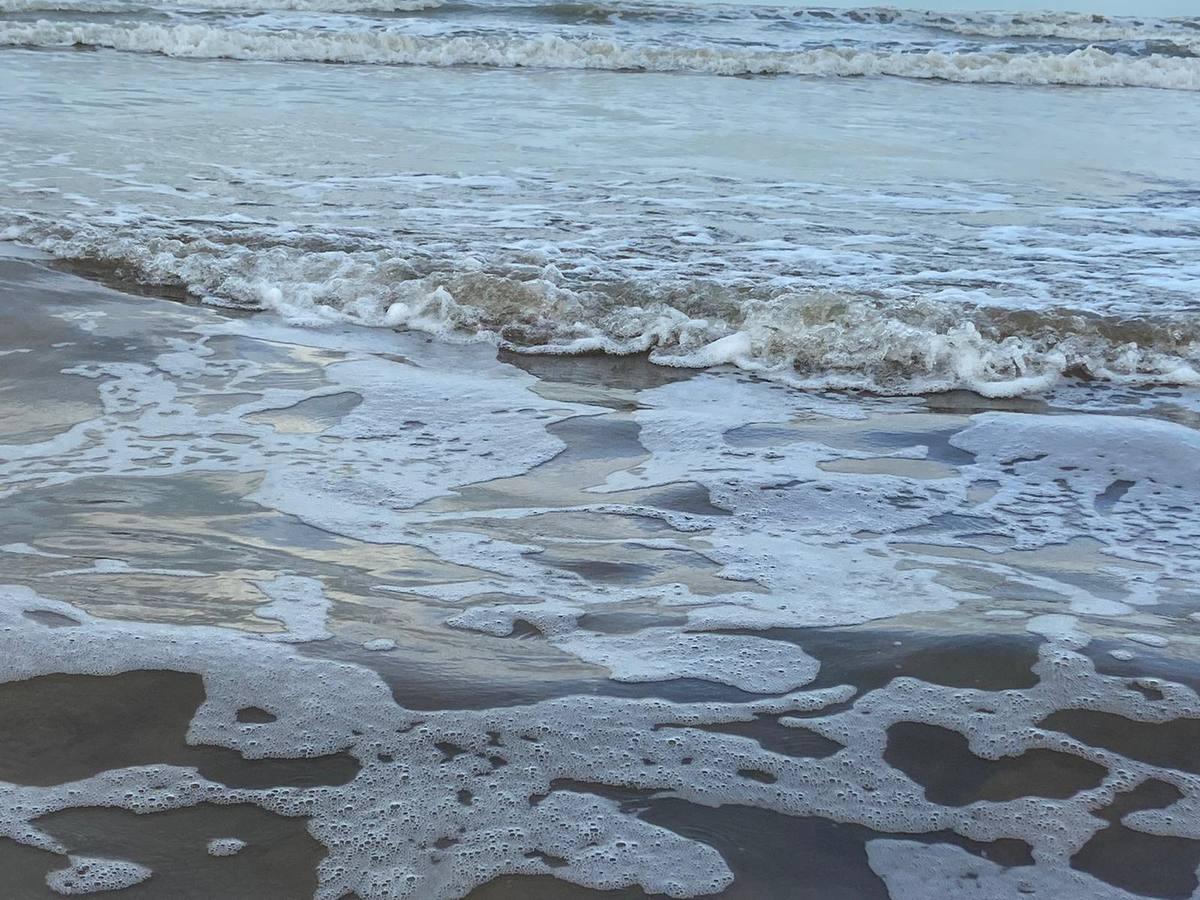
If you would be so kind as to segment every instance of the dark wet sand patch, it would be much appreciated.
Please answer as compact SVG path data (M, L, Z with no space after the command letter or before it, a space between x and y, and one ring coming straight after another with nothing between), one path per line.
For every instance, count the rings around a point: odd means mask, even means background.
M757 583L728 580L719 574L723 566L696 551L650 547L634 542L619 544L597 545L591 544L575 545L563 544L524 555L547 567L574 573L590 583L643 588L680 583L686 584L695 595L720 595L744 590L763 591Z
M248 706L242 708L237 711L236 716L237 721L241 723L258 724L264 724L276 721L277 716L259 707L253 706Z
M998 411L1044 414L1053 411L1052 407L1039 397L1026 397L990 398L965 390L954 390L925 396L921 399L931 412L960 415L972 415L983 412Z
M686 615L655 611L611 608L607 610L587 613L579 617L577 624L581 630L603 634L632 634L647 628L671 626L681 627L687 624Z
M823 471L831 473L874 475L887 475L922 480L934 480L958 477L957 470L945 464L930 460L893 457L873 457L868 459L844 458L819 462L818 467Z
M273 374L301 375L309 377L311 383L327 383L323 376L324 365L344 360L348 354L344 351L300 345L263 337L234 333L212 335L205 344L213 352L212 360L251 360L273 370Z
M1179 718L1163 722L1136 722L1115 714L1090 710L1060 710L1043 719L1037 726L1050 730L1063 732L1085 743L1114 751L1124 756L1162 767L1200 773L1200 719Z
M195 767L203 777L231 787L257 788L343 784L353 779L361 767L354 758L344 753L308 759L246 759L232 749L188 745L185 740L189 724L206 695L199 675L162 671L134 671L111 676L49 675L0 685L0 765L0 780L26 785L48 786L84 779L110 769L157 764Z
M770 629L759 632L736 630L726 632L790 641L821 662L817 677L807 688L812 689L849 684L857 688L857 696L885 685L897 677L906 677L944 686L994 690L1030 688L1038 682L1032 670L1037 660L1041 637L1021 634L954 634L852 627L825 629ZM820 710L811 715L824 715L828 710ZM832 708L845 709L849 703Z
M380 673L400 705L414 710L469 709L522 705L556 697L579 695L633 698L659 698L681 703L714 701L749 702L763 698L733 687L692 678L642 683L623 683L610 680L601 667L584 663L546 644L537 628L526 622L504 637L470 633L469 657L430 660L426 654L407 655L402 645L396 653L374 654L339 638L297 646L298 651L310 656L357 662ZM806 690L850 684L857 688L856 698L902 675L946 686L995 690L1032 687L1038 681L1032 672L1041 638L1031 635L960 635L864 628L833 629L772 629L759 632L736 630L721 632L790 641L821 662L817 677ZM807 713L789 712L790 717L820 716L849 707L848 702ZM625 633L618 617L610 633ZM520 672L512 668L518 661L524 667Z
M664 895L648 895L638 887L608 890L600 890L570 884L551 876L501 876L467 894L465 900L641 900L652 896L660 898Z
M1090 657L1099 673L1133 679L1155 678L1180 683L1200 693L1200 662L1187 656L1170 655L1172 651L1152 648L1125 641L1095 640L1081 651ZM1134 657L1129 660L1120 660L1110 655L1112 650L1133 651Z
M533 375L543 382L588 386L599 385L613 389L639 391L655 388L696 377L696 370L660 366L650 362L647 354L634 354L619 356L597 353L570 355L548 355L524 354L502 349L498 354L498 358Z
M710 516L725 516L730 512L713 504L708 489L695 482L683 482L642 489L606 493L585 491L587 487L602 484L610 474L636 467L648 459L650 455L639 441L640 425L619 413L597 416L578 416L545 425L546 430L564 443L564 448L551 459L520 475L476 483L456 489L455 496L435 498L416 508L437 512L463 512L469 514L487 510L620 504L656 507L665 511Z
M61 811L36 819L36 826L61 841L72 854L133 861L153 870L146 882L106 896L128 900L230 900L241 898L260 900L297 900L313 896L317 886L316 866L325 855L325 848L307 833L307 819L283 817L246 804L223 806L203 804L194 807L141 815L118 809L87 807ZM4 867L3 882L20 884L22 893L5 893L14 900L61 897L44 886L45 872L66 866L66 859L50 854L15 853L0 846L0 865L12 858L15 868ZM235 855L219 857L207 853L208 841L236 837L247 845Z
M690 515L723 517L733 515L730 511L713 503L708 489L697 482L683 482L646 490L642 492L633 492L623 495L597 495L605 502L631 502L635 505L643 504L670 512L678 512Z
M27 610L22 612L26 618L52 628L80 626L80 622L74 618L48 610Z
M501 521L485 518L455 518L443 526L435 525L430 527L455 530L463 528L478 531L490 531L502 526L507 534L528 535L530 539L555 539L572 538L578 540L603 541L670 538L684 539L697 533L678 531L662 519L646 515L611 512L581 511L546 511Z
M0 895L13 900L51 900L61 900L61 896L48 888L45 879L49 872L69 865L66 857L0 837Z
M1108 772L1103 766L1070 754L1041 749L1031 749L1017 756L988 759L977 756L970 750L966 736L950 729L914 722L900 722L889 728L884 760L922 786L928 800L944 806L963 806L980 801L1004 802L1028 796L1062 799L1099 785Z
M921 446L927 447L927 459L953 467L970 465L975 462L975 455L954 445L951 440L959 429L906 431L894 432L883 430L865 432L860 438L868 445L882 449L900 450Z
M310 657L354 662L375 670L392 691L397 704L412 710L483 709L521 705L564 696L655 697L683 702L710 700L749 701L762 698L735 688L692 679L642 684L612 682L602 667L586 663L546 643L539 630L528 623L519 623L512 634L504 637L468 633L463 655L456 658L435 657L431 652L409 653L403 644L394 652L376 653L338 638L296 646L298 652Z
M1071 866L1132 893L1161 898L1190 898L1199 885L1195 871L1200 864L1200 841L1168 836L1152 835L1126 827L1120 820L1135 811L1164 809L1181 798L1183 794L1174 786L1158 780L1149 780L1116 797L1112 804L1095 813L1109 823L1107 827L1097 832L1071 860Z
M642 463L650 456L638 439L641 427L627 417L606 416L578 416L547 424L544 429L565 445L554 457L523 474L457 487L454 498L436 498L418 507L439 511L460 511L475 512L497 509L550 506L572 506L608 502L608 495L588 495L581 489L591 484L603 482L608 473Z
M425 679L407 677L399 673L383 674L399 704L415 710L466 709L480 710L499 707L523 705L553 698L572 696L591 696L636 699L662 699L677 703L704 702L750 702L762 699L762 695L745 692L733 687L690 678L644 683L613 682L593 666L588 667L599 673L592 677L539 680L535 678L485 683L477 676L457 678L448 683L433 672L427 672Z
M788 423L752 423L736 427L725 433L725 441L732 446L746 448L763 448L799 442L814 443L833 449L877 453L879 458L872 460L841 460L828 470L871 473L869 469L860 470L856 465L868 463L878 465L888 462L899 464L910 463L925 464L927 472L912 477L926 477L935 472L937 477L956 473L956 467L973 464L975 456L950 442L963 425L947 428L927 414L902 413L890 417L832 422L820 419ZM887 457L882 454L914 450L925 449L923 458ZM899 430L887 430L877 427L881 421L907 426ZM922 471L919 464L914 470Z

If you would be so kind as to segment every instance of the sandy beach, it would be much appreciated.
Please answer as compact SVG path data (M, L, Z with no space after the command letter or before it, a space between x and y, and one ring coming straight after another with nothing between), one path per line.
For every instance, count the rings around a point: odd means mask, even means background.
M1197 396L1168 388L1099 393L1078 385L1038 399L989 401L963 392L914 398L792 393L746 374L668 369L636 357L544 358L431 342L417 334L313 330L109 288L14 248L0 264L1 617L0 862L9 898L120 888L127 897L629 897L830 898L980 896L1192 897L1200 864L1196 551L1195 484Z

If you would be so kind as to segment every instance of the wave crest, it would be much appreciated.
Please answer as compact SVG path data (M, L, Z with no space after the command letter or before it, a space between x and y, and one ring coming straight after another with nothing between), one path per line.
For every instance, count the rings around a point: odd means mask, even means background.
M423 36L391 31L362 31L319 33L234 30L199 24L145 24L130 25L39 22L0 24L0 45L42 47L92 47L193 58L295 61L440 66L524 67L698 73L721 75L890 76L958 82L1094 86L1125 86L1200 91L1200 59L1159 56L1133 58L1092 47L1065 54L993 52L908 52L838 49L788 51L631 44L599 39L570 39L554 35L519 37L489 35Z
M1069 40L1097 42L1154 40L1170 40L1186 45L1200 42L1200 18L1149 19L1107 16L1083 13L980 13L945 15L930 12L922 14L917 20L926 25L960 34L995 38L1018 37L1053 38Z
M442 6L446 0L204 0L203 7L206 11L237 12L291 11L296 12L377 13L431 10ZM158 12L172 8L172 3L163 4L133 0L0 0L0 13L72 12L125 14L135 12Z
M419 330L453 341L486 341L524 354L647 353L658 364L698 368L730 364L799 386L911 394L966 388L988 396L1018 395L1045 389L1064 376L1134 384L1200 384L1200 322L1193 317L1122 319L1069 310L1024 311L920 299L894 300L875 296L792 290L771 292L708 282L674 283L593 282L569 284L553 266L525 276L483 269L431 271L427 262L402 259L393 251L320 249L319 244L252 246L229 232L183 238L135 234L123 236L101 230L60 225L48 228L11 227L0 238L23 240L57 256L102 266L128 280L173 285L215 305L273 310L291 323L312 326L346 324Z

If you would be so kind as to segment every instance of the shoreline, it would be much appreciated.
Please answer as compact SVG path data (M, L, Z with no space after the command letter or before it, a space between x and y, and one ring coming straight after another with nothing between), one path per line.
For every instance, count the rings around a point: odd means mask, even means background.
M713 894L726 898L911 896L892 854L919 858L933 879L975 878L1000 893L1019 883L1116 897L1119 889L1168 897L1196 880L1186 865L1194 839L1138 829L1136 816L1197 801L1187 754L1200 630L1185 569L1168 578L1126 545L1122 564L1104 524L1138 514L1113 491L1087 519L1093 538L1035 552L1002 535L1006 484L1047 485L1026 460L987 469L987 453L1045 420L1060 444L1074 421L1087 418L1166 452L1187 430L1129 406L1126 417L956 395L927 398L799 397L737 374L675 373L642 362L519 357L358 330L307 333L264 320L124 295L25 261L3 266L4 348L22 367L0 421L20 458L6 469L2 531L6 672L0 674L0 707L45 712L38 731L9 730L0 752L0 803L46 810L22 844L0 843L30 894L72 854L133 863L104 877L150 876L115 896L156 896L193 885L261 885L261 896L371 894L374 865L338 835L349 820L380 854L399 854L427 896L583 898ZM785 533L777 547L830 562L785 573L751 569L753 539ZM560 826L579 815L625 860L609 875ZM492 875L470 875L479 821L521 833L516 843L484 853ZM1145 859L1114 858L1103 817L1118 809ZM276 483L295 467L319 503L290 507ZM207 853L199 837L246 840L231 862ZM378 798L416 807L394 827ZM773 506L773 493L811 489L805 503ZM400 394L398 422L374 407L389 391ZM835 771L846 771L855 801L839 800ZM401 851L409 828L434 842ZM855 511L873 492L899 501Z
M289 281L296 274L285 267L271 275L283 287L241 284L241 294L202 296L213 285L195 284L176 271L168 284L148 280L136 255L111 259L72 255L69 242L56 239L61 253L47 260L49 267L99 283L118 291L210 309L233 318L269 313L294 326L334 329L353 327L397 333L458 346L492 346L502 359L518 365L517 358L585 360L609 358L684 372L733 371L803 391L860 397L926 397L967 392L994 400L1025 399L1098 385L1114 390L1193 390L1200 386L1200 332L1180 309L1150 317L1059 306L1022 310L1007 305L849 294L805 288L739 296L744 288L716 283L677 284L658 294L634 283L602 285L584 281L571 288L552 264L539 276L480 271L456 278L443 272L407 272L396 282L365 280L360 287L368 293L350 303L336 294L314 302L312 284ZM547 334L548 320L576 323L563 334ZM698 296L729 293L710 310ZM740 320L726 317L741 302L750 309ZM242 283L243 275L234 266L221 280ZM513 302L518 295L527 309L514 319ZM377 259L361 265L387 267L398 260ZM19 247L41 253L32 246L3 240L0 247ZM185 258L171 264L186 270Z

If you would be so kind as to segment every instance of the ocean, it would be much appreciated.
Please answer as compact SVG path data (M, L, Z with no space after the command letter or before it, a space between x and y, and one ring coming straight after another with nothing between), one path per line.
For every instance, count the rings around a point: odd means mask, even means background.
M733 365L789 383L903 393L963 387L998 396L1051 385L1065 372L1122 383L1196 383L1197 173L1200 18L1112 18L1098 15L905 12L712 5L440 4L319 0L167 7L92 2L4 0L5 73L3 233L65 258L95 260L208 303L275 311L294 323L342 322L417 329L453 340L483 340L526 352L645 352L669 366ZM89 136L82 144L55 142L46 131Z
M1200 897L1200 12L1190 0L1043 2L936 2L902 7L617 0L0 0L0 896L19 900L112 891L114 897L489 900L666 896L788 900Z

